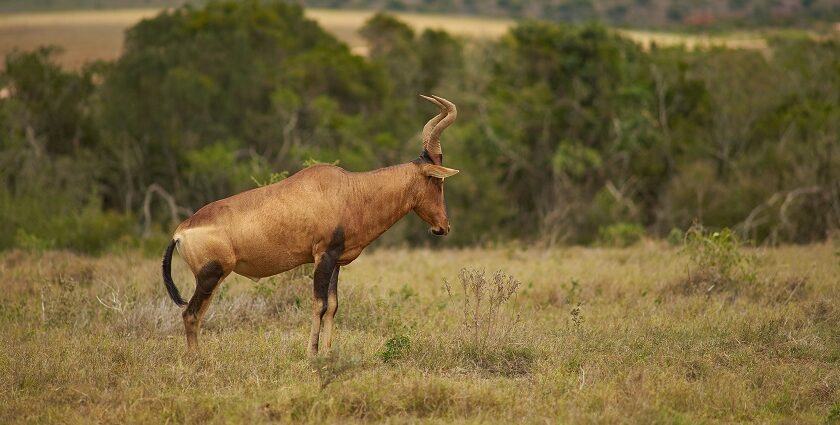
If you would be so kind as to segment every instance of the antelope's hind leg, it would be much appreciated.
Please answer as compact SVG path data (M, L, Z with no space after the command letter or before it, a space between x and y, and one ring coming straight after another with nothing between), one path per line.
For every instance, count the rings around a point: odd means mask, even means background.
M197 336L199 332L202 320L209 306L213 294L215 290L225 277L231 272L230 268L225 268L220 261L215 260L207 263L202 267L196 275L196 289L183 314L183 318L186 332L187 346L189 352L193 352L197 351Z

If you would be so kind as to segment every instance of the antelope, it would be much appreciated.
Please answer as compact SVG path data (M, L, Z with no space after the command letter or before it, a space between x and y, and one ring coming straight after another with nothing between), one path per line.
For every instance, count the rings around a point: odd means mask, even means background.
M250 190L207 204L177 227L162 260L163 281L170 298L182 309L188 352L197 352L199 327L217 287L232 272L254 280L275 275L307 263L314 263L311 330L308 351L310 356L318 354L319 337L325 350L330 350L333 338L334 318L338 308L338 281L340 268L354 261L367 246L412 210L430 226L430 233L444 237L450 230L444 199L443 181L459 171L444 167L440 135L457 118L457 110L454 104L439 96L420 96L439 107L440 112L426 123L422 132L424 150L418 158L409 162L366 172L350 172L334 165L317 165L306 168L279 182ZM176 247L195 277L196 288L188 304L182 297L171 277L171 258Z

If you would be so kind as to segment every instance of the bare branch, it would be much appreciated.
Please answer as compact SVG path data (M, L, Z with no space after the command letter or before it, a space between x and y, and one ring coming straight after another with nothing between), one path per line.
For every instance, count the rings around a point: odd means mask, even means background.
M186 208L178 206L175 200L175 198L159 185L157 183L153 183L147 188L143 204L144 226L143 235L147 237L150 233L151 225L151 204L152 194L157 194L165 200L170 210L172 225L176 225L179 221L179 214L190 215L194 212Z

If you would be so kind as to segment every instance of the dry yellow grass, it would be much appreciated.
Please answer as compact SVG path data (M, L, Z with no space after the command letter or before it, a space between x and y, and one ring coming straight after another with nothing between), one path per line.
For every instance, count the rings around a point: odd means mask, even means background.
M124 30L142 19L151 17L158 13L158 9L134 9L130 10L110 10L0 14L0 55L4 56L14 48L31 49L46 44L55 44L64 47L65 53L60 57L61 63L71 68L78 68L88 61L99 59L109 60L118 57L121 50ZM408 13L396 13L398 17L420 31L428 28L441 29L463 37L496 38L504 34L516 21L511 20L463 16ZM756 33L737 33L729 35L690 35L674 33L630 30L617 30L622 34L647 47L653 42L661 46L684 45L690 48L718 46L731 48L764 49L768 46L765 37ZM317 21L326 29L350 45L354 52L365 55L367 49L357 31L374 12L345 10L307 9L307 16Z
M308 361L303 350L308 333L308 296L312 285L301 273L256 285L242 278L229 279L212 305L201 341L203 350L197 358L186 357L179 311L167 297L159 276L159 260L124 252L93 259L59 252L36 253L8 252L0 257L0 423L146 423L315 422L668 423L821 423L840 416L840 341L837 260L830 245L757 250L755 283L708 292L684 292L686 259L675 249L654 242L627 249L471 249L446 251L383 249L366 253L342 272L337 348L331 355ZM458 273L462 267L505 271L522 281L518 294L493 317L479 316L493 344L477 348L465 327ZM175 260L175 280L187 294L192 286L182 262ZM444 288L444 278L453 284L451 297ZM515 322L513 334L499 334Z
M14 49L29 50L48 44L61 46L65 51L59 58L61 63L68 67L77 69L87 62L100 59L113 59L119 56L122 48L124 30L144 18L154 16L157 10L143 10L55 12L14 14L0 14L0 55L4 56Z

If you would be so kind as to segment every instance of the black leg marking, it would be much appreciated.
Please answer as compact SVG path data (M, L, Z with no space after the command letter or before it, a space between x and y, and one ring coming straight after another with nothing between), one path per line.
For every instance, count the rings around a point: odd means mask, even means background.
M327 250L322 257L314 274L314 296L322 301L321 318L325 314L328 308L328 296L329 292L336 292L337 288L338 271L338 267L337 263L344 250L345 238L343 228L338 227L334 232Z
M322 302L322 307L320 311L320 317L323 317L327 310L327 299L330 279L336 260L332 258L331 259L327 253L322 258L314 274L314 297Z
M196 276L196 289L186 309L186 313L192 314L196 314L199 310L203 301L212 295L214 289L219 284L220 280L224 273L222 265L219 261L211 261L202 267Z
M202 318L208 307L215 287L219 284L225 275L223 267L219 261L211 261L203 266L201 270L196 274L196 289L185 310L182 315L184 320L188 350L194 352L197 348L197 336Z
M332 275L329 282L328 295L328 300L331 296L334 300L335 304L330 312L330 316L334 316L338 308L337 291L337 286L340 268L337 264L334 268Z

